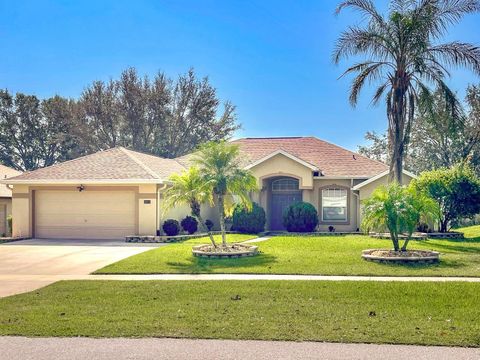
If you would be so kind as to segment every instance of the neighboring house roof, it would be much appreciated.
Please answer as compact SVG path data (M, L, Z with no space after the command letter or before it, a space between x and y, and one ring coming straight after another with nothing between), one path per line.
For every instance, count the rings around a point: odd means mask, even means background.
M9 180L10 183L41 182L64 183L81 181L86 182L134 182L157 183L166 180L172 173L181 172L185 168L175 160L162 158L126 149L122 147L116 147L111 149L99 152L47 167L24 173Z
M305 162L318 168L321 172L323 176L336 177L363 177L368 178L388 170L387 165L327 142L314 137L274 137L272 138L245 138L232 141L232 143L240 146L241 151L247 155L249 164L254 164L258 162L262 159L268 159L271 154L281 150Z
M21 172L5 166L0 164L0 180L2 180L21 174ZM0 184L0 197L11 197L12 193L10 189L5 185Z
M357 190L385 176L389 175L389 170L387 170L375 176L368 179L369 180L364 181L357 185L352 188L352 190ZM413 179L416 179L417 177L415 174L406 170L403 170L403 174L408 176Z

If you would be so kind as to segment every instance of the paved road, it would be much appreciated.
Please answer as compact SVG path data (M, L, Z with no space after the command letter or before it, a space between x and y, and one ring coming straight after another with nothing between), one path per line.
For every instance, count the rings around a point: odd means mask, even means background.
M81 240L24 240L0 245L0 297L11 295L34 290L64 278L87 275L97 269L122 259L152 249L148 246L133 246L121 241Z
M446 359L467 360L480 359L480 349L466 348L431 347L395 345L351 344L300 342L244 341L218 340L160 339L132 339L44 338L0 337L1 359L18 360L60 360L94 359L99 360L142 359L210 359L240 359L244 360L253 359L262 360L279 359L328 359L333 360L340 359L344 360L353 359L380 359L384 360L399 359L414 359L418 360L429 359L442 360Z

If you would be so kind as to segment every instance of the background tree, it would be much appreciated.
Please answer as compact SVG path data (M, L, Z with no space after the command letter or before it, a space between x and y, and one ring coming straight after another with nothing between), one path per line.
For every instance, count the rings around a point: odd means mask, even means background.
M244 170L241 164L241 157L239 147L222 141L220 142L210 142L201 146L199 152L194 155L193 162L199 167L205 182L209 187L218 206L219 211L220 227L222 235L222 244L225 248L227 245L225 233L225 216L232 213L235 203L240 203L250 211L252 208L252 203L250 199L250 193L257 190L257 182L255 178L249 170Z
M426 194L437 202L440 209L438 219L441 232L447 232L456 222L462 218L470 218L480 212L480 180L468 164L462 163L450 168L443 168L422 173L418 179L412 181L412 184L417 190Z
M41 101L35 96L18 93L13 97L7 90L1 90L0 95L0 162L8 166L22 171L31 170L41 167L48 166L60 161L67 160L84 152L79 146L78 137L81 133L81 127L78 123L76 103L72 100L68 100L59 96Z
M151 81L148 77L141 78L133 67L123 71L119 79L107 82L97 81L86 88L81 97L80 102L84 110L84 118L91 130L91 137L85 142L95 151L119 145L165 157L173 158L189 153L205 142L228 139L240 127L236 122L235 107L227 101L222 108L214 87L209 83L208 78L198 79L192 69L186 75L180 75L175 82L159 71Z
M442 95L441 90L437 90L434 94L432 103L426 108L418 108L413 124L411 142L408 148L405 159L405 167L409 170L417 173L442 167L450 167L468 159L476 171L480 174L480 87L471 85L467 89L467 95L465 101L465 109L458 114L453 111ZM380 135L373 132L367 132L365 138L370 141L369 146L359 146L359 152L373 159L384 161L388 161L387 140L386 134Z
M440 88L446 100L454 109L457 105L455 97L444 81L447 74L447 67L466 67L480 75L480 48L470 44L456 41L437 45L438 40L444 37L450 25L458 23L464 15L480 10L480 3L475 0L391 0L388 16L381 15L370 0L348 0L340 3L336 10L337 14L347 7L359 11L367 20L364 26L353 26L342 33L337 41L333 57L336 64L343 58L366 56L368 60L355 64L347 69L342 75L355 74L350 93L350 102L354 107L357 103L358 97L366 82L375 82L379 84L372 101L375 105L383 98L386 102L388 125L388 138L391 179L401 183L403 164L406 149L409 143L414 115L418 104L432 102L433 98L429 85L434 84Z

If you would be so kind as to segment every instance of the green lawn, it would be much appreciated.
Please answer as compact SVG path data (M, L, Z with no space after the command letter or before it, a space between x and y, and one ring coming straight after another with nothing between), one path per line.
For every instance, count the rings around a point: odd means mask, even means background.
M463 240L439 240L411 241L410 248L437 250L441 253L441 263L434 265L424 265L416 266L379 264L365 261L360 257L362 250L372 248L391 248L391 240L381 240L358 235L313 237L273 237L267 241L259 243L260 255L250 258L212 260L195 258L191 254L192 244L205 243L208 239L197 239L159 248L128 258L99 270L95 273L110 273L114 274L125 273L139 274L150 273L248 273L271 274L312 274L335 275L374 275L397 276L480 276L480 225L459 230L465 231L467 238ZM239 235L229 235L231 241L239 241L243 238Z
M480 346L480 283L412 283L284 281L62 281L30 293L0 299L0 335L43 336L136 337L169 337L194 338L297 340L348 342L399 343L433 345Z

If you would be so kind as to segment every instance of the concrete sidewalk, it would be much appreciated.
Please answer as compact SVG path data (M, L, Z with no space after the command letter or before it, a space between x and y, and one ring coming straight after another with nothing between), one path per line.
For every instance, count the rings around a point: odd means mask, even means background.
M0 280L22 281L27 280L49 281L50 282L64 280L100 280L133 281L159 280L162 281L174 280L187 281L194 280L201 281L240 280L244 281L257 280L297 281L299 280L314 281L370 281L389 282L393 281L404 282L416 281L425 282L480 282L480 277L414 277L360 276L334 276L312 275L281 275L259 274L161 274L131 275L127 274L101 275L78 275L74 274L52 275L10 275L0 274Z
M467 360L480 359L480 349L470 348L434 347L401 345L349 344L309 342L247 341L218 340L170 339L166 338L128 339L123 338L107 339L77 338L44 338L0 337L0 347L2 351L2 358L12 360L60 360L94 359L99 360L116 359L221 359L225 360L232 359L266 359L328 359L332 360L349 359L380 359L384 360L401 359L408 359L425 360L429 359L442 360L446 359Z

